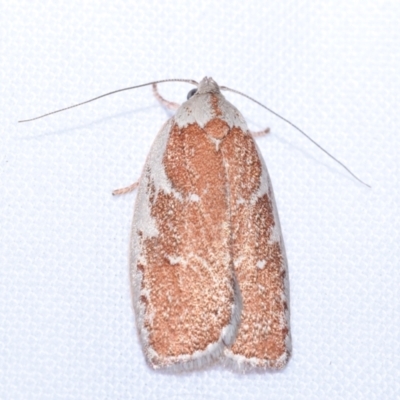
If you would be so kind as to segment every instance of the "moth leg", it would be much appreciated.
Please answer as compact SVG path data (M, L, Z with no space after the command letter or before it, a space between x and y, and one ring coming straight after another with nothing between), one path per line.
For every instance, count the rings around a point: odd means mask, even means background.
M131 185L127 187L115 190L112 193L112 195L119 195L128 193L133 191L138 187L139 183L139 181L136 181Z
M165 99L160 95L158 91L157 84L154 84L152 85L153 89L153 93L156 98L162 105L168 109L173 111L177 110L180 106L179 104L172 102L169 101Z
M252 131L250 131L250 133L252 136L253 137L260 137L264 136L269 133L270 133L270 128L268 127L263 130L254 132Z

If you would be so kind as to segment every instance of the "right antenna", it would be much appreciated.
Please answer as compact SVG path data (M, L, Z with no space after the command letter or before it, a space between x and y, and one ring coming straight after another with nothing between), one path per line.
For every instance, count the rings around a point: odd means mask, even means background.
M239 91L223 86L219 87L222 90L233 92L245 97L259 105L290 125L302 134L322 151L339 164L358 181L369 188L372 187L366 183L356 176L350 169L321 146L302 130L297 126L287 119L280 115L276 112L266 106L253 98Z

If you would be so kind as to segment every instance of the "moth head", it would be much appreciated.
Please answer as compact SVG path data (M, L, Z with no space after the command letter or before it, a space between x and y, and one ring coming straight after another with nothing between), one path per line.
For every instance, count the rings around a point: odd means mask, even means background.
M220 89L218 84L210 77L204 77L200 82L198 85L197 92L199 94L216 93L220 93Z

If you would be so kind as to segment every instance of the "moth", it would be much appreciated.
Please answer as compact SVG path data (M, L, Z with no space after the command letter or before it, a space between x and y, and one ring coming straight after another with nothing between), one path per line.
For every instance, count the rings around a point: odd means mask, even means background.
M130 275L136 322L145 356L151 367L177 370L187 370L204 367L219 360L238 370L257 369L282 369L288 361L292 350L289 323L289 288L286 256L272 187L265 163L241 113L225 99L217 83L211 78L205 77L161 129L152 146L140 178L135 206L130 246Z
M112 192L120 195L138 188L130 242L130 277L137 328L147 362L152 368L179 371L201 368L220 362L238 371L257 370L280 370L287 364L291 354L291 339L289 321L289 287L287 263L277 209L267 167L253 138L261 133L250 133L242 114L222 96L221 90L227 90L247 97L294 127L365 186L370 187L293 123L245 94L217 84L212 78L206 77L199 82L182 79L168 79L120 89L71 106L20 122L27 122L82 105L115 93L152 85L156 96L167 107L177 109L175 114L163 125L150 150L139 183ZM198 86L189 92L187 101L180 106L165 100L158 93L156 84L171 81L187 82Z

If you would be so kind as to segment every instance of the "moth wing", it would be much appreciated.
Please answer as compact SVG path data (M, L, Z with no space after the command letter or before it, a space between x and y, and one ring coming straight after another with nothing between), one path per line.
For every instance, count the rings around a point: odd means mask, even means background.
M238 370L255 369L279 369L285 366L290 356L291 346L289 327L289 293L286 257L276 205L270 180L265 164L255 142L250 134L244 132L239 128L233 128L224 141L221 148L227 168L227 178L229 182L232 238L232 250L236 277L241 293L243 305L239 330L234 344L225 350L226 363Z
M207 139L203 130L195 123L179 129L172 117L160 131L151 149L141 177L136 201L132 231L130 268L133 302L135 310L137 327L147 361L154 368L166 368L174 370L185 370L205 366L218 358L223 353L225 345L231 345L236 335L240 317L240 296L237 289L231 261L228 199L225 192L226 180L223 161L214 144Z

